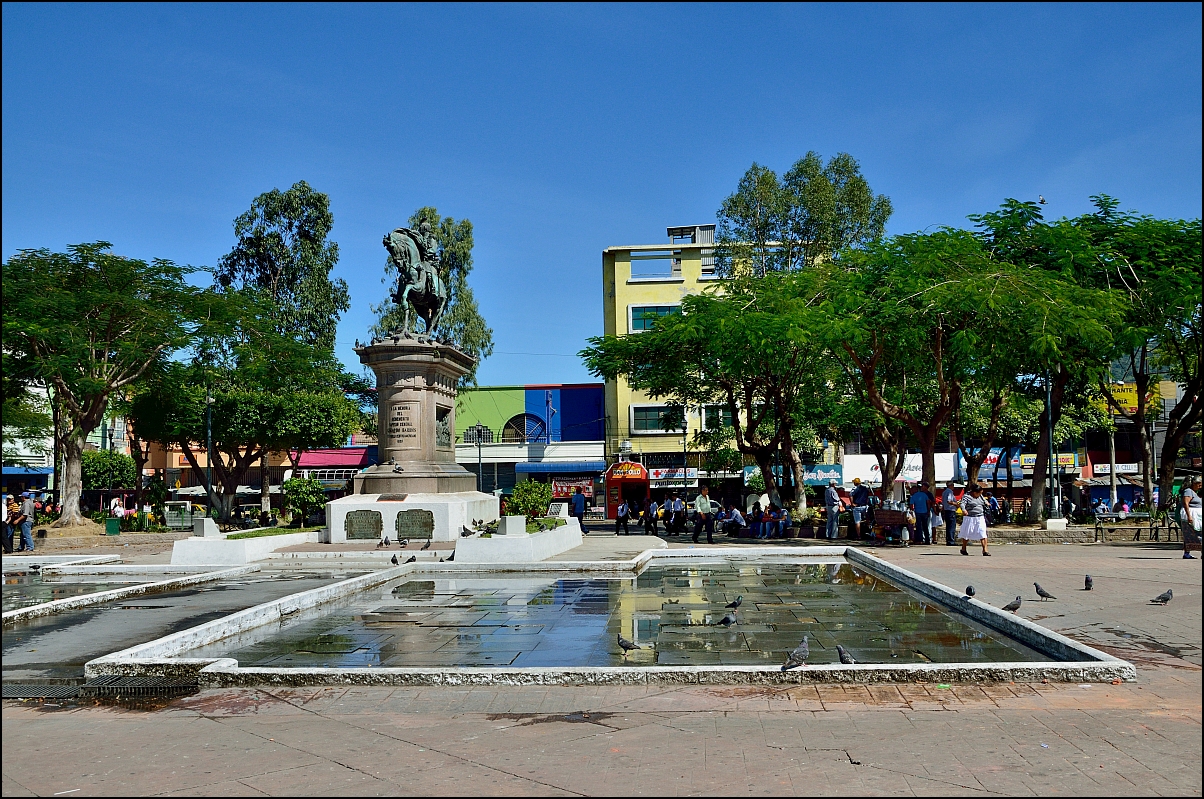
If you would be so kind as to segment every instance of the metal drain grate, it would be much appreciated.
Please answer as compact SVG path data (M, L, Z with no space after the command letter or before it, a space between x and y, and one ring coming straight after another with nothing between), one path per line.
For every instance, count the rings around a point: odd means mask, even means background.
M176 696L193 692L199 687L196 680L154 677L107 675L92 679L79 688L80 696L113 697L157 697Z
M74 698L80 693L80 686L69 684L12 684L4 683L1 688L3 699L67 699Z

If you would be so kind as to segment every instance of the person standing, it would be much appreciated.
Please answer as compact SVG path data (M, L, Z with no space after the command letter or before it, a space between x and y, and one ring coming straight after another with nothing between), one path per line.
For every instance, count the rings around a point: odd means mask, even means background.
M684 534L686 526L686 505L683 498L674 493L672 507L673 531L673 535Z
M868 514L870 499L870 489L862 483L861 479L855 477L853 481L854 487L851 493L852 511L854 526L858 540L863 537L861 526L863 519Z
M10 513L9 508L11 501L11 496L6 494L0 497L0 512L2 512L3 519L0 523L0 532L3 536L3 550L4 554L11 554L13 551L13 528L10 523Z
M34 551L34 545L32 535L32 527L37 514L33 498L29 492L24 492L20 495L22 499L16 523L20 530L20 547L17 551Z
M616 510L616 525L615 532L618 536L620 527L623 529L623 534L630 535L628 526L630 509L629 505L626 499L622 499Z
M658 532L657 525L659 508L655 500L649 498L645 500L644 511L644 529L646 535L655 536Z
M831 479L825 492L825 504L827 513L826 530L826 538L832 540L838 539L839 533L839 517L843 505L838 492L836 479Z
M578 485L572 498L572 505L573 515L578 519L581 530L584 535L587 531L584 519L585 505L585 499L582 488Z
M1190 543L1199 549L1201 542L1202 517L1204 513L1204 506L1202 502L1201 493L1204 488L1204 480L1199 476L1190 479L1190 486L1185 486L1180 498L1181 508L1181 519L1180 523L1184 545L1183 559L1195 559L1189 548Z
M927 491L928 484L920 481L909 500L909 505L915 514L916 544L931 543L931 533L929 525L932 506L932 495Z
M957 512L958 498L955 489L955 484L954 480L949 480L942 495L941 508L944 520L947 546L954 546L957 542Z
M693 543L699 543L699 535L705 527L707 535L707 543L713 545L714 519L708 494L710 489L704 485L701 489L694 506L696 515L693 537Z
M981 541L982 555L989 556L985 518L988 507L986 500L982 495L982 486L972 483L969 487L969 494L963 497L960 506L964 514L960 534L962 555L969 555L966 548L969 541Z

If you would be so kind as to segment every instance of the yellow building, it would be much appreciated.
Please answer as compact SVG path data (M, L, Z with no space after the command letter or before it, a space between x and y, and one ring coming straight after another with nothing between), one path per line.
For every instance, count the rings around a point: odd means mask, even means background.
M649 328L657 317L680 312L682 296L702 291L717 280L713 250L715 225L668 227L668 243L613 246L603 250L604 330L606 335L636 335ZM680 470L683 466L683 446L701 426L704 415L727 413L719 407L688 408L686 437L679 428L667 433L660 422L668 403L650 399L641 392L631 390L623 378L605 383L606 455L609 463L620 459L638 461L648 468L654 490L659 482L665 487L691 487L697 484L697 473L693 468L685 474L661 470ZM689 467L697 465L691 456Z

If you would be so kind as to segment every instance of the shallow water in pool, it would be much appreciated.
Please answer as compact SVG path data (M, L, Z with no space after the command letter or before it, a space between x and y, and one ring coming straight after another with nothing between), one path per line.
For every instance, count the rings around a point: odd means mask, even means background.
M1050 659L1019 643L914 596L843 560L836 562L733 562L654 565L632 579L585 575L569 578L529 575L468 576L462 579L409 580L369 591L319 617L188 652L189 657L235 657L242 666L287 667L365 667L701 665L776 666L808 634L812 664L839 662L835 646L841 644L861 663L881 663L1046 661ZM724 626L725 605L742 597L734 624ZM642 646L625 657L616 641L617 633Z

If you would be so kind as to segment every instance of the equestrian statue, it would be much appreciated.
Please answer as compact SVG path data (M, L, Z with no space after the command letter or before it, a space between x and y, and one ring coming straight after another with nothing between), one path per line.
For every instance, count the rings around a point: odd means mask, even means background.
M388 262L398 271L398 281L392 298L404 312L404 321L400 335L407 338L415 337L420 341L429 342L434 340L439 323L448 303L448 289L438 273L438 261L437 242L432 234L429 222L423 220L417 232L401 227L384 236L383 244L389 254ZM425 329L421 335L414 336L411 332L411 307L425 323Z

